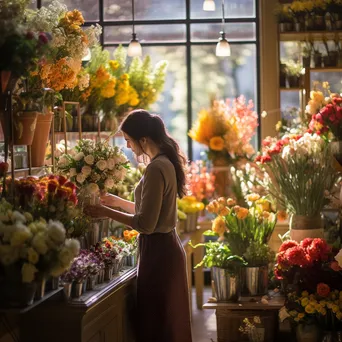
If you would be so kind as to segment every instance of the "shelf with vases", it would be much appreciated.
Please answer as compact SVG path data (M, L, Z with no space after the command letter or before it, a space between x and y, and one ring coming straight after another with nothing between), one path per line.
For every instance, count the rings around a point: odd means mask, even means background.
M280 41L308 41L312 40L316 41L329 40L341 40L342 38L342 31L340 30L338 31L316 31L294 32L296 31L290 32L283 32L279 33L279 37Z
M342 72L342 65L341 67L337 67L337 66L335 67L320 67L308 68L308 71L313 72Z

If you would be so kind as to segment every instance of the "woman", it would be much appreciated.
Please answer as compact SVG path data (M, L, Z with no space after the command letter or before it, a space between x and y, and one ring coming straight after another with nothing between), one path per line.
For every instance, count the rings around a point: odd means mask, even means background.
M191 331L185 254L175 229L177 217L177 209L176 198L184 196L186 177L184 171L186 160L180 151L178 144L167 133L163 122L160 117L139 109L130 113L120 127L128 146L136 154L138 158L147 157L150 161L142 178L135 190L135 203L125 200L113 195L106 195L101 198L102 205L87 208L87 213L94 217L108 217L131 227L139 232L139 261L137 277L138 326L138 342L192 342ZM121 207L126 213L115 210L108 207Z

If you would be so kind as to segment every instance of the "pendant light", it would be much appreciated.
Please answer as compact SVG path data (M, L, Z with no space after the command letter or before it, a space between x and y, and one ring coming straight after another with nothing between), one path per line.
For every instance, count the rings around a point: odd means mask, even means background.
M133 29L132 34L132 38L128 47L128 51L127 52L128 56L133 57L142 55L142 48L135 32L134 19L134 0L132 0L132 18L133 22L132 29Z
M203 5L203 10L206 11L215 11L215 4L214 0L204 0Z
M222 0L222 30L220 33L219 41L218 42L216 48L216 56L223 57L229 56L231 55L231 51L230 46L227 39L226 40L224 29L225 20L224 7L224 0Z

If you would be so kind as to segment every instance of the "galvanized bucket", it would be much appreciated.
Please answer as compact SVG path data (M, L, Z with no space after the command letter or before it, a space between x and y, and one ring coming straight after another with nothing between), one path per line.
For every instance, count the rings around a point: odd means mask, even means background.
M198 220L199 213L198 212L196 213L187 213L187 218L185 221L185 232L191 232L196 231Z
M263 295L267 294L268 290L268 267L266 264L265 266L253 267L242 267L242 280L243 286L242 295L251 296L256 296Z
M215 295L218 302L235 302L239 300L241 288L241 278L240 274L233 275L226 269L221 268L217 267L212 267L211 272L214 283Z

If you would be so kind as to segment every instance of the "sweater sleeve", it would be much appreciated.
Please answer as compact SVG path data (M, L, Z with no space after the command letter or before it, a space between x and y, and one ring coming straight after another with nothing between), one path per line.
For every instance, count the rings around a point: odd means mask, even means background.
M132 228L140 232L145 234L149 234L153 233L156 228L159 218L163 200L163 196L165 187L165 181L159 161L156 160L148 166L145 172L142 189L141 200L139 210L133 217L133 224Z

